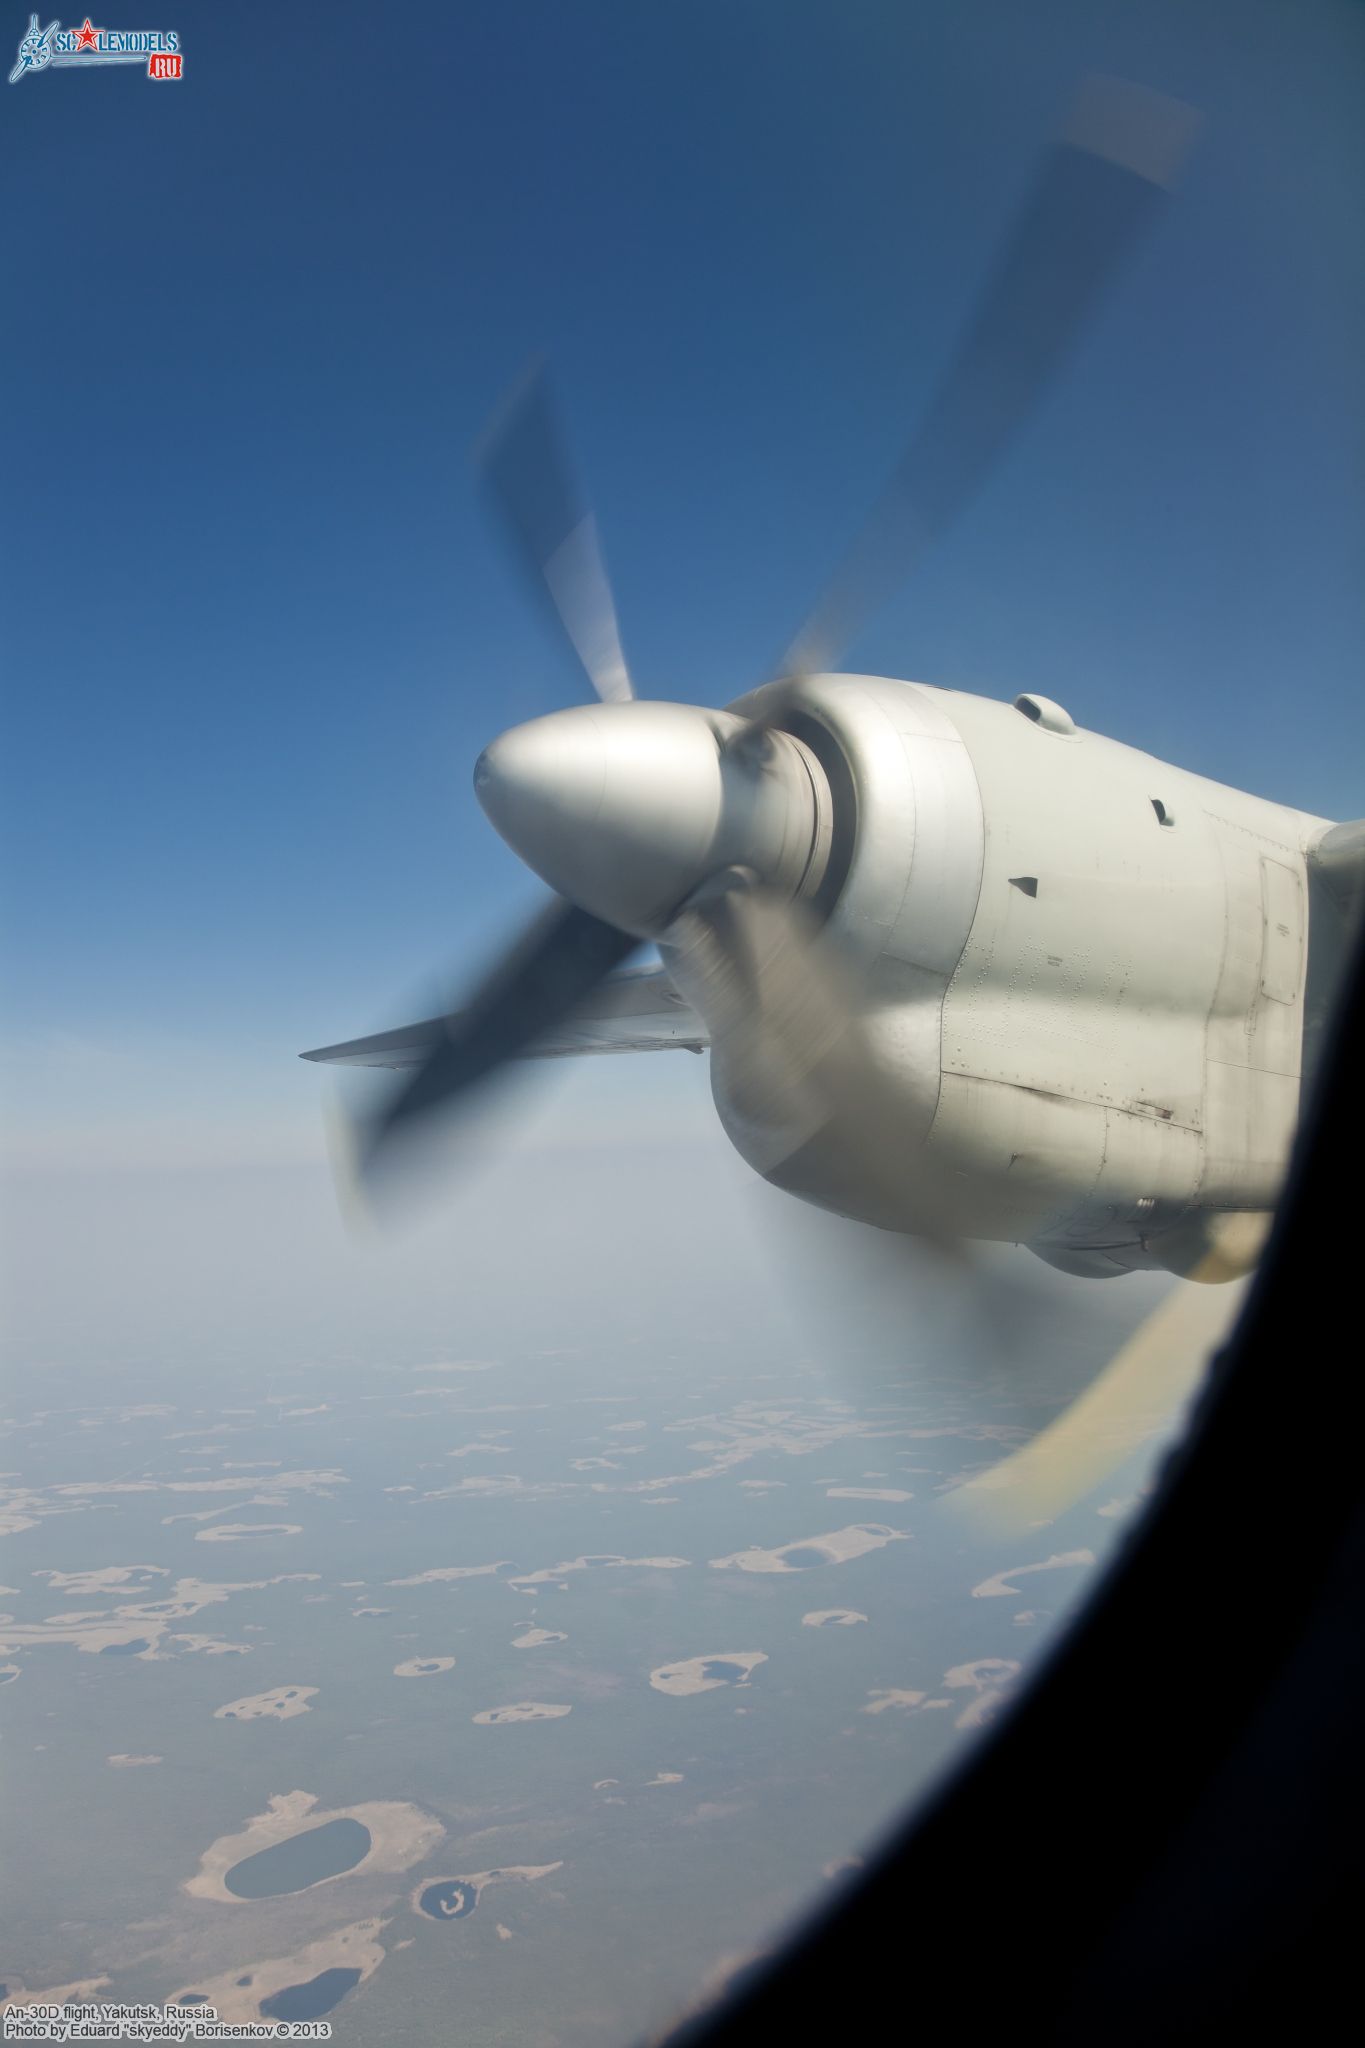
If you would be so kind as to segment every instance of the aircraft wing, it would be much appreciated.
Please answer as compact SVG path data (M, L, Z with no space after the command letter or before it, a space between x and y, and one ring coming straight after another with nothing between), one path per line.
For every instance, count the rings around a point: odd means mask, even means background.
M545 1058L625 1052L644 1052L671 1048L700 1052L710 1043L700 1018L677 991L661 966L609 977L553 1031L534 1044L522 1057ZM378 1034L305 1052L300 1057L320 1063L395 1069L420 1065L431 1048L448 1035L448 1018L436 1017Z

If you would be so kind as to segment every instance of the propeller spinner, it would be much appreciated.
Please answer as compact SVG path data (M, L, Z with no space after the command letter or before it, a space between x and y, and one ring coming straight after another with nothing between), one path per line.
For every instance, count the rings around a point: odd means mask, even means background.
M828 853L832 801L824 772L806 746L786 732L754 731L735 715L669 702L634 702L572 708L520 725L493 742L475 766L475 790L485 813L514 851L562 896L642 939L661 938L694 892L716 873L739 863L785 898L818 885Z

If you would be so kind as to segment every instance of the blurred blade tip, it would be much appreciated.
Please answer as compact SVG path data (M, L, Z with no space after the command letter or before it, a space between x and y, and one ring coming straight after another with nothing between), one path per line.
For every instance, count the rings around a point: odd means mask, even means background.
M324 1126L336 1200L343 1224L354 1236L373 1236L376 1230L378 1219L367 1188L362 1135L356 1119L345 1110L337 1091L324 1100Z
M1056 1420L1015 1453L944 1495L944 1507L990 1533L1010 1533L1051 1521L1101 1485L1126 1458L1176 1425L1238 1315L1249 1285L1244 1276L1218 1288L1178 1282L1118 1350L1108 1365ZM1207 1261L1195 1278L1209 1278Z
M500 448L533 407L539 406L544 414L553 419L556 411L548 358L543 352L534 355L494 404L483 428L473 443L471 458L475 469L484 470L495 459Z
M603 703L633 700L635 694L621 644L615 606L602 552L595 514L584 511L541 565L545 583L566 632L595 691Z
M594 691L604 703L624 702L636 696L621 644L616 610L594 515L581 494L545 357L535 358L499 404L472 455L485 490L513 537L522 566L543 588Z
M1175 187L1202 123L1203 115L1192 105L1120 78L1093 74L1083 82L1059 139L1064 143L1129 171L1145 181L1168 190Z

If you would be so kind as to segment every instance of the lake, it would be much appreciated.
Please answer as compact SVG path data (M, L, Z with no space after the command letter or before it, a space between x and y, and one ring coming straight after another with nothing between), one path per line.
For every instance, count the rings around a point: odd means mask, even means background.
M355 1819L340 1818L293 1835L237 1863L224 1875L224 1886L234 1897L256 1900L294 1893L354 1868L371 1849L371 1832Z

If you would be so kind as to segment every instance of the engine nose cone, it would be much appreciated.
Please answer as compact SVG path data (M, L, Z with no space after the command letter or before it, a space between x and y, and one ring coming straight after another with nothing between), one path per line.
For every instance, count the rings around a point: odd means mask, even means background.
M475 765L474 785L478 801L497 830L530 865L537 867L575 833L591 827L600 806L605 780L603 752L588 708L543 717L508 730L486 748Z
M736 716L678 703L637 701L575 707L512 728L488 746L475 767L475 792L489 820L518 855L557 891L596 916L642 936L658 936L680 906L707 877L730 863L744 862L769 878L803 875L816 833L816 800L796 742L778 734L756 748L727 745L746 730Z
M573 707L514 728L492 743L475 767L475 791L491 822L523 860L556 889L582 907L626 929L646 934L663 922L706 874L722 811L720 744L708 713L696 707L632 701L626 704Z

